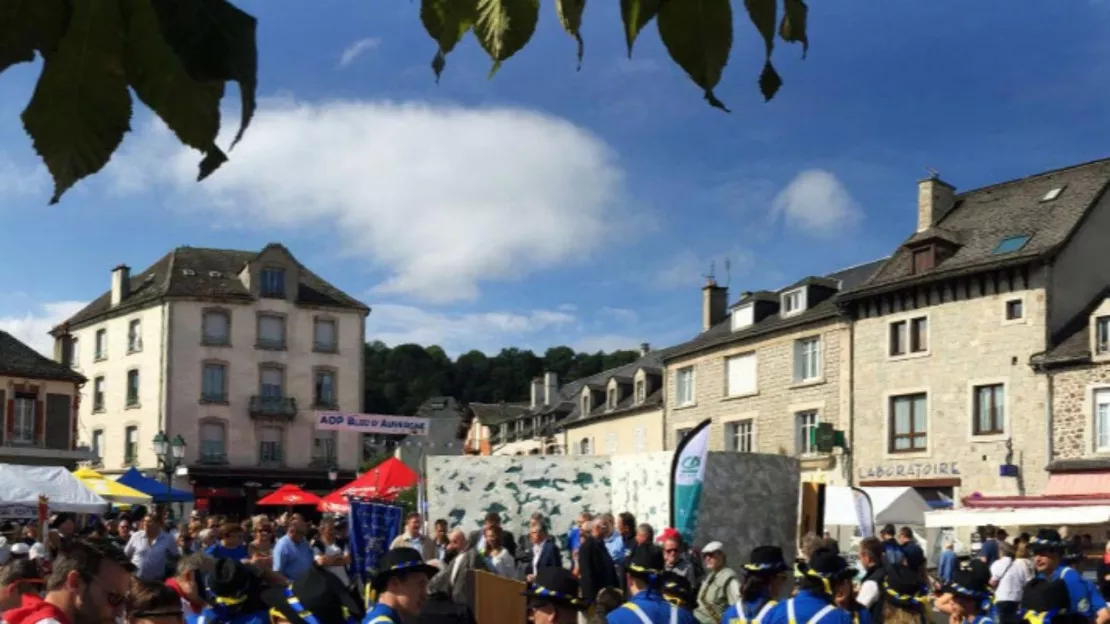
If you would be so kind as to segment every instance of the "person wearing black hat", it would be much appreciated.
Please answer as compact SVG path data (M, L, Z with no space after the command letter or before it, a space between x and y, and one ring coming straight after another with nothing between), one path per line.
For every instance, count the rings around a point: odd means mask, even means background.
M577 624L578 615L587 609L588 603L580 594L580 585L571 572L561 567L543 567L538 569L532 581L522 593L527 599L528 620L534 624Z
M850 588L857 571L849 566L846 560L838 554L827 549L821 548L815 551L808 562L799 564L800 586L796 596L778 604L767 613L763 620L767 624L853 624L853 616L846 610L838 607L835 601L838 593L842 594Z
M786 562L782 549L776 546L758 546L752 550L748 563L743 566L744 579L741 588L741 600L727 609L722 618L722 624L736 622L740 624L761 624L763 619L778 602L778 598L782 595L789 568Z
M1024 589L1021 603L1022 619L1031 624L1085 624L1089 621L1085 615L1069 612L1070 600L1067 586L1061 581L1050 581L1043 579L1033 579Z
M990 576L989 569L982 560L974 560L955 572L952 580L942 585L938 593L944 600L943 607L937 606L954 620L970 624L993 624L990 614L991 603Z
M664 564L663 552L649 544L641 544L636 546L628 560L628 565L625 573L629 600L606 616L607 624L697 624L696 620L691 612L668 603L661 592L663 582Z
M1069 611L1073 613L1079 613L1103 623L1110 621L1110 611L1100 593L1092 588L1082 577L1081 573L1065 564L1062 560L1065 554L1067 545L1056 530L1041 529L1028 545L1033 555L1033 560L1038 579L1063 582L1067 588L1071 603Z
M661 591L665 600L676 606L693 612L697 601L697 597L689 580L685 576L672 572L665 571L661 577L662 580ZM728 621L726 616L725 623Z
M903 622L912 621L926 624L928 619L929 592L927 586L921 581L919 573L908 566L900 566L888 569L881 581L882 586L877 606L871 609L869 615L881 622Z
M268 622L267 606L258 599L263 583L258 572L233 559L217 559L213 572L207 578L208 607L202 610L197 624L263 624Z
M362 624L402 624L402 616L413 618L418 617L427 598L428 581L439 571L436 567L424 562L420 552L412 548L402 546L389 550L381 559L377 573L371 578L371 587L377 597L377 603L366 615Z
M361 620L364 611L359 602L340 579L330 572L319 566L315 566L299 577L289 587L271 587L261 592L261 600L269 609L269 618L272 623L281 622L291 624L357 624Z

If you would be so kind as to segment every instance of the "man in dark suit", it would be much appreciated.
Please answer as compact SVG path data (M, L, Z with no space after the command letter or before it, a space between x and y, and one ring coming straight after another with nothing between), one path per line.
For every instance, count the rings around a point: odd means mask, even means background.
M621 583L617 576L614 562L601 536L602 530L595 519L585 522L583 529L584 537L578 551L578 562L580 582L584 598L591 603L597 599L598 593L601 589L608 587L620 589Z
M484 531L492 526L501 527L501 516L496 512L488 512L485 518L485 522L482 529L471 532L468 539L469 548L479 551L483 550L485 545ZM502 536L501 543L511 555L515 557L516 553L516 541L512 533L509 531L502 529Z
M548 534L542 520L533 520L530 524L529 536L531 545L525 565L525 577L527 582L533 582L537 569L549 567L562 567L563 563L560 552L555 542Z

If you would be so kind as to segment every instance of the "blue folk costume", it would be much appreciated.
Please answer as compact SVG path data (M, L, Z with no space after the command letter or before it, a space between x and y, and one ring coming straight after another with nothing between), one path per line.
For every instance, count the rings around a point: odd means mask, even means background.
M1065 583L1059 579L1054 581L1041 578L1033 580L1024 587L1021 604L1022 619L1030 624L1087 624L1090 620L1083 614L1070 612L1071 602L1068 589Z
M197 619L197 624L268 624L269 620L266 608L258 599L263 584L259 574L238 561L231 559L217 559L214 571L207 579L207 590L209 606L205 608Z
M280 618L294 624L358 624L361 620L364 611L360 602L342 582L337 576L318 566L314 566L287 587L273 587L262 592L261 599L269 609L268 615L273 619Z
M608 614L606 618L608 624L698 624L692 612L669 603L662 593L664 560L662 552L649 544L641 544L634 549L628 561L627 575L646 583L648 587L632 596L629 600Z
M430 578L439 572L438 568L424 562L421 553L412 548L400 547L389 550L382 558L380 562L380 568L372 578L370 584L375 596L381 596L387 589L389 579L396 577L404 577L413 574L423 574ZM403 624L401 616L396 610L380 602L373 606L363 619L361 624ZM329 622L321 622L318 624L333 624ZM414 616L419 614L410 614Z
M950 594L955 598L974 605L977 614L970 624L995 624L991 614L993 600L990 582L991 575L986 564L978 560L974 560L969 562L954 573L952 580L942 585L940 594Z
M763 587L769 586L771 578L786 573L788 569L782 549L775 546L757 546L751 553L749 562L743 566L745 577L744 585L747 586L753 577L761 580ZM778 604L777 597L769 595L765 592L746 600L742 595L740 602L729 607L723 614L721 624L761 624L768 613Z
M794 597L779 603L768 612L762 621L766 624L852 624L854 620L853 615L846 610L837 607L834 601L834 592L839 583L853 579L858 571L849 567L845 559L838 554L828 549L818 549L807 563L798 564L797 574L802 578L802 587Z
M1029 549L1035 554L1054 554L1060 557L1061 562L1051 575L1047 577L1042 573L1037 573L1037 578L1053 581L1062 581L1067 588L1070 602L1069 612L1083 615L1092 619L1101 609L1106 608L1106 602L1097 589L1083 578L1081 573L1068 565L1081 558L1081 554L1073 553L1069 557L1067 551L1067 543L1063 541L1057 531L1049 529L1039 530L1036 537L1029 542Z
M666 601L682 609L692 611L696 607L697 599L694 589L688 578L680 574L670 571L664 571L661 575L661 593Z
M546 605L553 605L559 608L569 608L582 613L588 608L588 604L580 594L580 585L578 581L570 571L560 567L544 567L537 570L533 580L521 594L528 598L527 604L529 610Z

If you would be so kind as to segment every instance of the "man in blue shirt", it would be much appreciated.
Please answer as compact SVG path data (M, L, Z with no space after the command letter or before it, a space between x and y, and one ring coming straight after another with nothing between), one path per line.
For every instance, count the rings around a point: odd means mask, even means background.
M629 600L618 608L609 613L606 618L608 624L696 624L697 621L689 610L682 609L668 602L661 592L664 562L662 552L648 544L640 544L632 551L625 574Z
M997 541L997 527L987 525L984 530L985 538L981 546L979 553L979 558L989 566L1000 557L1000 552L999 545Z
M1043 529L1030 541L1029 548L1033 554L1033 560L1038 579L1063 582L1067 589L1070 601L1069 612L1081 614L1093 619L1100 624L1110 623L1110 610L1098 591L1093 591L1082 577L1081 573L1063 563L1062 559L1067 546L1056 530Z
M952 581L957 562L957 557L954 550L954 543L950 540L944 543L944 548L939 557L937 568L937 575L941 582L944 583Z
M204 551L208 555L217 559L227 558L242 562L246 562L249 558L248 549L242 542L242 527L234 522L224 523L221 529L221 538L220 542L209 547Z
M800 588L795 596L776 605L763 619L764 624L853 624L853 616L847 610L837 607L834 600L838 592L842 592L850 587L858 571L849 567L846 560L838 554L823 548L815 551L808 563L798 564L801 575L799 580Z
M314 559L314 553L306 538L306 527L304 521L298 518L290 520L286 533L275 545L273 552L273 571L282 575L290 582L295 581L303 574L313 567Z
M403 624L402 616L413 621L418 617L426 601L428 582L438 571L436 567L424 562L421 553L411 548L402 546L389 550L379 562L379 570L371 580L371 585L377 596L377 603L363 619L363 624Z
M314 567L302 575L288 587L272 587L262 592L260 600L270 608L269 614L271 622L283 620L291 624L359 624L365 611L359 602L346 586L333 574L320 567Z

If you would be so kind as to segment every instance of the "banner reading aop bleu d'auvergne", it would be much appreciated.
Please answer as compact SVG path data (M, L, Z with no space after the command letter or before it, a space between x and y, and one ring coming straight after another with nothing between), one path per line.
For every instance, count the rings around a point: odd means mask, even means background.
M697 526L708 448L710 418L700 423L680 440L674 455L671 474L671 498L670 503L671 526L677 530L688 544L692 544Z
M428 418L388 415L364 414L357 414L329 411L320 411L315 413L315 429L323 430L345 431L372 434L405 435L428 435Z

